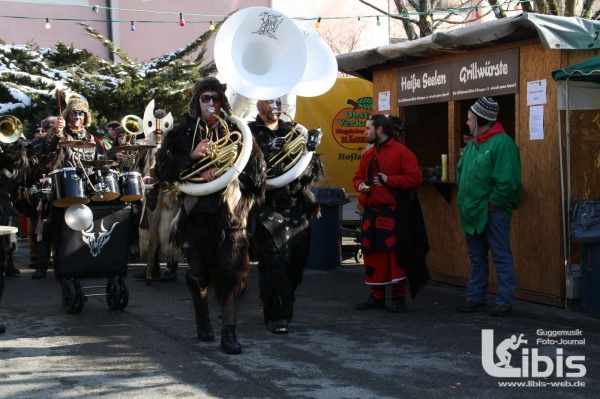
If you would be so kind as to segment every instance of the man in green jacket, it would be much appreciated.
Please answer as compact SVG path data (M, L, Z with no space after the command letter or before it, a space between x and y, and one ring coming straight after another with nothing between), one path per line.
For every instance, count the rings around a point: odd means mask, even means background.
M461 225L464 230L471 268L471 274L468 285L466 303L457 307L458 312L472 312L485 310L489 271L488 252L491 250L497 274L498 287L495 306L489 311L492 316L506 316L511 312L515 287L514 263L510 245L510 221L521 191L521 166L519 149L513 139L506 134L501 124L496 121L499 110L499 104L491 97L482 97L469 109L467 124L474 139L467 146L457 168L458 197L457 202Z

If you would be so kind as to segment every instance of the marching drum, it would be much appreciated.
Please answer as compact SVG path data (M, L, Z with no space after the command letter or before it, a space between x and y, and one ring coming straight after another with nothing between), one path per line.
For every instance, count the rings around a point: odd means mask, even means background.
M139 200L143 197L142 186L142 175L138 172L127 172L122 175L120 180L121 186L121 194L120 200L124 202L131 202Z
M87 184L84 178L84 173L82 170L71 167L60 169L58 169L49 174L52 181L52 205L59 207L68 207L77 204L86 204L90 202L90 200L86 195Z
M119 188L119 173L114 170L96 170L93 174L89 176L93 186L91 192L91 199L96 202L111 201L119 198L121 194Z

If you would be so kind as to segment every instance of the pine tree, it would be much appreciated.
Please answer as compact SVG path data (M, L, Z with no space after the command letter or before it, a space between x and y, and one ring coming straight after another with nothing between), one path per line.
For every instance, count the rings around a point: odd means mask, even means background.
M142 117L147 104L154 98L156 107L172 113L175 123L182 120L187 108L189 90L196 81L217 71L213 62L203 65L207 41L217 32L209 30L185 47L146 63L141 63L131 59L124 51L86 24L80 23L88 34L102 42L104 46L119 57L121 61L117 63L110 63L85 50L76 49L61 42L49 49L41 49L34 44L18 45L7 45L0 40L0 115L12 115L20 119L23 124L25 136L31 138L34 125L49 115L58 115L57 86L62 88L60 92L60 105L62 110L66 106L65 99L71 93L80 94L88 100L93 122L89 130L94 134L100 134L107 122L113 120L120 121L125 115L136 115ZM197 52L197 57L190 57Z

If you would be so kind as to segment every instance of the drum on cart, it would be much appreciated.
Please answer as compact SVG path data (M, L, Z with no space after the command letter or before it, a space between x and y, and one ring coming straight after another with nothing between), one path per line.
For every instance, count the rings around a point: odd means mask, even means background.
M78 204L86 204L90 202L90 200L86 195L86 190L87 186L83 170L71 167L60 169L58 169L49 174L52 184L51 188L52 192L52 204L57 207L67 207Z
M115 200L121 196L119 185L119 173L116 171L111 169L107 170L101 170L99 169L94 171L94 173L90 175L90 180L93 184L91 192L91 200L95 202L111 201Z
M125 172L121 177L121 194L120 200L124 202L132 202L140 200L143 196L142 187L142 175L138 172Z

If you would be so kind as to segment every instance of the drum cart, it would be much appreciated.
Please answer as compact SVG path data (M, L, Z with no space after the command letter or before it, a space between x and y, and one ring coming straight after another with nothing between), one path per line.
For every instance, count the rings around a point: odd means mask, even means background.
M129 291L124 278L127 272L128 240L131 218L131 205L120 202L106 202L99 205L94 203L88 204L93 213L93 224L85 230L79 231L72 230L67 224L63 222L60 245L59 264L54 267L62 289L62 304L66 313L73 314L81 312L87 299L94 296L105 296L109 309L114 310L122 310L127 307L129 298ZM78 280L88 278L102 278L107 277L107 284L84 286ZM96 293L87 293L88 290L96 290ZM103 292L97 293L98 289L102 288Z

